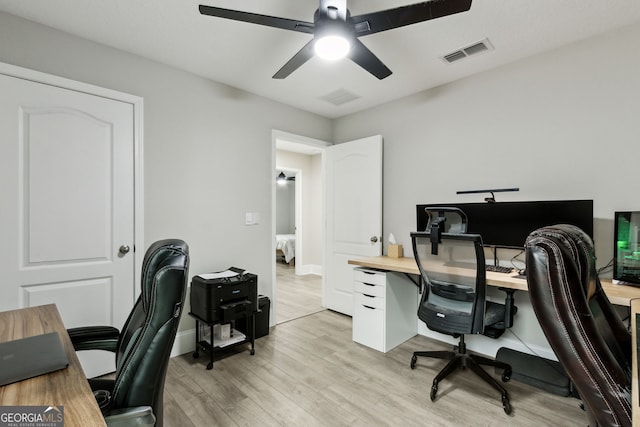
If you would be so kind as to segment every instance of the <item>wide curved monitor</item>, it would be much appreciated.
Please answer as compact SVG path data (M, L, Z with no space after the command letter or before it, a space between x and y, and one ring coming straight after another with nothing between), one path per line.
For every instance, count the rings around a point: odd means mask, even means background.
M417 212L417 231L426 231L429 217L424 208L431 206L447 206L459 208L465 213L468 219L467 233L482 235L483 245L493 247L523 249L526 238L533 231L544 226L560 224L571 224L579 227L593 238L593 200L555 200L553 201L533 201L478 203L450 203L420 204L416 206Z

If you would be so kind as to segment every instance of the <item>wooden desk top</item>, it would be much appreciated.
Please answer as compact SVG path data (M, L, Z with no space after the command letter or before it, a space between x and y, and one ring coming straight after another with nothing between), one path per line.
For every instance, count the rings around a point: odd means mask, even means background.
M638 372L638 356L637 345L639 337L636 332L636 314L640 314L640 299L633 299L631 302L631 306L632 338L632 400L631 404L632 408L632 422L634 427L640 426L640 397L638 387L639 383Z
M352 265L411 274L419 275L420 273L414 258L407 257L399 258L394 258L386 256L380 256L376 257L372 257L351 259L347 262ZM612 284L611 280L601 280L601 284L611 303L618 305L629 306L632 299L636 298L640 298L640 287L629 286ZM486 276L488 285L493 286L526 291L528 290L526 279L519 277L513 273L503 273L487 271Z
M421 275L414 258L405 257L401 258L394 258L386 256L373 257L354 259L348 261L349 264L378 269L418 275ZM487 284L493 286L526 291L527 287L526 279L522 278L514 277L514 274L509 274L487 271Z
M105 422L92 391L89 385L56 306L51 304L36 307L0 312L0 342L7 341L52 332L58 332L69 361L69 366L65 369L15 383L0 387L0 405L5 406L64 406L64 423L66 427L106 426Z

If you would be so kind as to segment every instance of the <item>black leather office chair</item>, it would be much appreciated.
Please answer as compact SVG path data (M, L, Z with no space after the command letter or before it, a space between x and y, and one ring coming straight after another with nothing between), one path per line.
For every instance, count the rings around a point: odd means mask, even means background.
M545 336L582 399L591 427L616 426L631 426L631 335L611 304L603 290L595 268L595 252L591 238L579 228L569 225L558 225L541 228L531 233L526 242L526 271L531 303Z
M511 368L508 364L467 352L464 338L465 334L483 334L497 339L512 323L515 309L512 290L508 293L505 305L485 300L486 280L485 259L480 235L464 234L440 233L441 225L436 222L431 224L431 231L411 233L414 256L420 270L423 286L422 296L417 315L429 329L459 338L459 342L453 351L417 351L413 353L410 365L414 370L419 356L449 360L447 364L437 375L433 381L430 397L434 402L438 389L438 383L458 368L469 368L481 378L501 393L503 408L508 415L512 412L507 391L500 383L486 372L480 365L487 365L497 367L503 370L502 381L509 381L511 374Z
M112 327L85 327L70 329L69 334L76 350L105 350L114 352L116 359L115 379L89 379L90 384L96 395L109 425L127 425L127 418L135 418L136 413L148 418L148 410L139 407L150 407L156 420L155 427L163 426L163 395L166 372L173 343L175 338L186 293L189 260L188 247L184 240L170 239L156 242L149 247L143 261L141 280L141 293L121 332Z

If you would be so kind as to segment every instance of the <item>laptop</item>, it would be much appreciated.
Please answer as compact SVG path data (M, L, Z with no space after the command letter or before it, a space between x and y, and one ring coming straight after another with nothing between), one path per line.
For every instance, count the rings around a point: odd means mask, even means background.
M0 343L0 386L20 381L66 368L69 363L58 333L53 332L45 334Z

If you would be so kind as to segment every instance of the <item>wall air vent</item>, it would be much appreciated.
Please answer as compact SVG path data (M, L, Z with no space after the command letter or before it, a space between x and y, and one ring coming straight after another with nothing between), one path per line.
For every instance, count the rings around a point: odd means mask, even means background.
M335 91L321 97L319 98L330 103L336 106L339 106L357 99L361 97L350 92L345 89L339 89Z
M443 56L442 59L447 62L450 63L466 58L469 56L495 49L487 38L483 40L449 53Z

